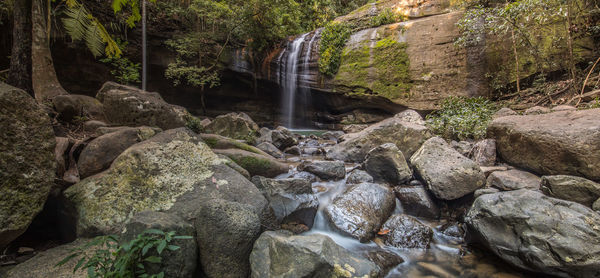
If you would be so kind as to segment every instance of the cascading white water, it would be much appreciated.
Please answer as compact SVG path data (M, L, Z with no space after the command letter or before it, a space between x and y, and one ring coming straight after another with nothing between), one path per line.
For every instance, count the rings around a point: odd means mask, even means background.
M298 74L297 75L298 63L298 58L299 54L302 49L302 45L307 34L304 34L288 44L286 51L290 50L285 63L285 76L282 85L283 95L282 110L287 112L284 120L285 126L289 128L293 128L294 122L293 115L294 117L294 108L295 96L297 88Z

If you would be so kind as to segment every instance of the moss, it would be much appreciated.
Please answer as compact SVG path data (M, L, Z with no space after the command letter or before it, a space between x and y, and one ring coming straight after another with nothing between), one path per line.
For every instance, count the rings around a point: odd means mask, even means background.
M214 148L216 147L219 140L217 138L213 138L207 137L208 138L203 138L203 140L210 148Z
M272 164L268 159L264 159L251 156L244 156L240 157L231 157L233 161L246 170L251 173L257 173L264 172L271 168Z
M236 141L233 140L233 144L236 148L250 152L258 154L262 154L260 150L252 146ZM254 138L253 136L252 138Z
M390 37L386 37L376 42L372 48L365 42L357 48L344 50L342 57L342 64L338 73L335 78L334 82L338 87L347 88L345 92L351 95L361 96L371 94L382 96L391 99L405 98L409 96L411 85L412 87L409 69L409 58L406 52L407 43L401 43L396 41Z

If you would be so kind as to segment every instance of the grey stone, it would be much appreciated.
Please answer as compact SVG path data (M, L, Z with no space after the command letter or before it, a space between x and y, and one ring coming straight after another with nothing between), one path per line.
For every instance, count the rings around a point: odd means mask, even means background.
M408 182L412 177L412 172L408 165L404 156L395 144L391 143L386 143L371 150L367 155L364 164L364 168L373 178L376 182L384 181L396 185Z

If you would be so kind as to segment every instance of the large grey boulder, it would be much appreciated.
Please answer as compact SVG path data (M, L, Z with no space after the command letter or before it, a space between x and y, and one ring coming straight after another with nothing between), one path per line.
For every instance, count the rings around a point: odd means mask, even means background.
M33 219L42 209L55 180L56 162L54 153L56 142L50 118L41 106L30 96L22 90L13 87L0 82L0 238L0 250L25 231Z
M395 200L393 192L388 186L384 185L369 183L361 183L350 187L343 193L335 198L330 205L326 207L325 212L326 218L337 231L360 240L361 242L365 242L371 239L379 230L384 221L390 216L395 207Z
M485 177L478 164L460 154L446 143L442 138L435 137L426 141L416 153L411 157L410 161L416 172L422 179L426 183L427 187L437 198L445 200L451 200L459 198L471 193L480 188L485 184Z
M340 161L305 161L300 164L296 167L300 171L305 171L314 174L320 178L326 180L336 180L343 179L346 173L345 168L344 162Z
M415 113L404 112L395 116L370 126L360 132L347 134L341 137L342 143L335 145L332 149L327 152L326 157L329 159L340 160L352 162L363 162L368 152L372 149L386 143L395 143L405 156L409 157L432 135L418 114L413 111Z
M117 131L103 135L94 139L86 145L79 156L77 164L79 172L80 178L85 178L98 173L108 168L115 158L129 147L135 144L150 138L162 130L159 129L147 127L127 127Z
M440 215L440 211L434 200L430 196L426 189L421 186L398 186L394 188L395 194L399 201L403 209L403 213L414 216L426 218L431 219L437 219Z
M128 222L135 213L147 210L171 212L186 220L196 219L204 212L203 207L209 200L222 199L251 206L257 215L267 217L268 202L254 185L240 174L228 166L193 132L184 128L179 128L162 132L147 140L132 146L117 157L108 170L85 179L64 191L66 219L73 218L77 236L89 236L119 232L124 224Z
M513 169L506 171L496 171L491 173L488 177L486 183L486 187L494 187L505 191L509 190L528 189L536 190L540 188L540 183L541 179L537 176L531 173L524 171Z
M492 121L488 128L488 137L496 139L498 153L506 162L532 171L541 175L570 175L583 176L591 180L600 181L600 134L600 109L588 109L590 110L567 111L556 112L540 115L510 116L498 118Z
M515 266L535 272L562 277L597 277L600 266L600 230L597 225L600 221L600 214L580 204L549 197L537 191L522 189L523 190L509 191L482 195L476 199L465 218L471 240L482 244L501 258Z
M354 169L349 173L347 178L346 181L347 184L357 184L365 182L372 183L373 181L373 177L371 176L365 171L358 169Z
M205 128L205 132L215 134L231 138L245 141L252 145L257 141L259 127L248 115L242 112L238 113L233 112L228 114L218 116L209 124Z
M317 210L319 206L319 202L317 197L313 192L311 182L305 179L294 178L282 179L271 179L258 176L254 176L252 180L269 202L279 223L293 223L306 225L309 229L312 227Z
M179 249L172 251L167 248L159 255L154 249L149 255L162 257L160 264L150 263L144 263L145 269L148 274L157 274L164 271L165 277L182 278L192 278L196 270L198 259L197 249L198 249L195 238L195 228L184 220L175 215L161 212L151 211L145 211L136 214L126 226L120 238L123 243L131 241L148 229L157 229L166 232L174 231L177 236L189 236L193 238L189 239L176 239L170 242L169 245L174 245L179 247Z
M413 217L401 214L397 214L391 216L383 225L381 229L380 236L385 244L399 248L413 248L428 249L433 236L433 230L428 226L420 222Z
M280 174L287 173L289 169L289 166L276 160L276 159L269 155L264 155L260 153L257 153L240 149L214 149L213 151L218 154L224 155L228 157L241 167L248 171L251 176L258 175L272 178Z
M299 277L381 277L385 275L379 266L364 257L349 251L338 245L328 236L319 234L299 235L293 235L279 231L267 231L261 235L254 245L250 258L252 272L251 278Z
M298 144L298 140L295 137L287 128L280 126L275 129L271 131L271 137L273 145L277 147L278 149L283 150Z
M396 185L404 183L408 181L412 178L412 172L408 165L404 156L395 144L391 143L386 143L371 150L367 155L364 164L365 170L373 177L376 182L384 181Z
M122 85L112 82L106 82L95 96L103 105L105 114L108 120L112 123L127 126L145 126L158 127L164 130L176 128L185 126L187 118L189 114L185 108L178 106L169 104L163 100L159 93L153 92L147 92L134 87Z
M256 147L261 150L276 158L280 159L285 157L284 153L282 152L275 146L271 143L265 141L265 142L258 143Z
M208 201L203 207L203 210L196 219L195 226L197 234L196 238L200 252L200 259L202 270L206 273L208 277L247 277L250 272L249 256L254 243L261 233L261 221L260 217L250 205L218 199Z
M541 180L541 188L544 193L549 196L582 204L588 207L592 207L593 203L600 197L600 184L581 177L562 175L556 175L552 176L543 176Z

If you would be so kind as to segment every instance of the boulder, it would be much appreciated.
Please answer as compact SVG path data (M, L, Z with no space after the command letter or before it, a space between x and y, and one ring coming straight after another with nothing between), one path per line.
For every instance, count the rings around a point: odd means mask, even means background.
M335 142L339 142L337 141L346 133L342 131L327 131L321 135L321 138Z
M326 180L336 180L343 179L346 173L345 168L344 162L340 161L305 161L300 164L296 167L300 171L304 171L309 172L314 174L320 178Z
M261 142L263 143L259 143L256 147L261 150L278 159L285 158L285 155L276 147L272 144L268 142Z
M58 95L52 99L52 103L60 119L69 122L77 119L79 120L83 119L104 121L106 119L102 103L96 99L92 97L84 95L69 94L67 95Z
M252 145L255 143L258 137L258 133L259 127L248 115L242 112L238 113L233 112L228 114L218 116L209 124L205 128L205 132L215 134L239 140L243 140Z
M403 213L414 216L432 219L438 219L440 215L440 211L438 207L430 196L428 192L421 186L411 186L407 187L399 186L394 188L395 195L399 200L403 210Z
M395 185L401 184L409 181L412 177L412 172L408 165L404 156L395 144L391 143L386 143L371 150L367 155L363 167L373 178L377 182L385 181Z
M541 179L537 176L528 172L514 169L506 171L496 171L491 173L488 177L486 183L486 187L494 187L506 191L510 190L527 189L535 190L539 189Z
M357 169L353 169L348 175L346 182L348 184L357 184L365 182L372 183L373 181L373 177L371 176L365 171Z
M240 166L235 162L228 157L224 155L220 154L218 154L218 157L222 159L225 164L234 170L239 173L243 176L248 179L252 178L251 177L248 171Z
M431 137L431 133L424 124L416 123L413 118L402 115L398 117L392 117L368 127L360 132L347 134L342 137L343 142L334 146L326 155L327 159L355 162L363 162L368 152L372 149L386 143L394 143L404 155L410 157L427 139Z
M546 195L557 198L582 204L588 207L592 207L593 203L600 197L600 184L581 177L564 175L556 175L552 176L543 176L541 180L541 189Z
M384 223L378 236L383 240L384 244L396 247L397 248L413 248L428 249L433 236L433 230L427 225L423 224L413 217L405 215L397 214L392 216Z
M213 152L227 156L237 164L248 171L251 176L259 175L272 178L280 174L287 173L290 168L285 164L280 162L268 155L264 155L239 149L224 149L226 150L217 149Z
M600 230L597 225L600 221L600 214L580 204L548 197L537 191L523 189L483 195L477 198L465 218L471 241L479 243L486 247L498 256L513 265L531 271L541 273L551 276L568 277L596 277L600 268Z
M485 177L478 165L473 161L465 157L449 146L442 138L435 137L426 141L416 153L411 157L410 161L416 172L426 184L428 189L439 199L448 200L453 200L464 196L473 192L485 184Z
M555 112L541 115L511 116L499 118L492 121L488 128L488 137L495 138L499 155L508 163L530 170L541 175L573 175L582 176L595 181L600 181L600 138L600 109Z
M267 219L268 211L268 202L251 182L225 164L201 139L197 134L185 128L179 128L162 132L147 140L132 146L117 157L109 169L101 173L87 178L65 190L64 213L62 219L75 223L74 232L79 236L89 236L119 232L124 224L128 222L135 213L147 210L154 211L163 211L177 215L187 221L198 218L204 212L203 207L209 200L222 199L250 206L261 219Z
M85 178L98 173L108 168L115 158L132 145L148 139L162 130L148 127L127 127L114 132L103 135L94 139L86 145L79 156L77 164L80 178Z
M159 93L153 92L149 92L143 91L137 88L118 84L113 82L106 82L95 96L103 105L105 114L109 122L116 124L127 126L147 126L158 127L164 130L186 126L186 118L190 115L185 109L179 106L169 104L163 100Z
M313 194L311 182L307 180L290 178L286 179L270 179L258 176L254 176L252 180L269 202L279 223L291 223L302 224L306 226L310 229L312 227L317 210L319 206L319 202L317 196Z
M298 142L294 135L287 128L280 126L271 132L271 137L273 145L280 149L281 150L285 150L285 149L293 146L298 144Z
M295 235L279 231L267 231L261 235L254 245L250 258L252 272L250 276L254 278L281 277L380 277L385 275L377 265L364 257L349 251L338 245L329 237L321 234Z
M491 194L499 192L500 190L496 188L481 188L483 189L479 189L474 192L474 198L477 198L482 195L487 194Z
M193 226L174 214L152 211L146 211L135 214L127 225L120 237L122 243L128 242L134 239L148 229L157 229L166 232L174 231L176 236L189 236L193 239L176 239L170 242L169 245L174 245L179 247L179 249L172 251L166 248L160 255L154 251L148 255L162 257L161 263L157 264L151 263L144 263L145 269L148 274L157 274L164 271L165 277L182 278L189 278L193 277L196 270L198 259L198 247L194 238L196 234Z
M331 223L334 228L342 233L360 240L361 242L365 242L371 239L379 230L384 221L390 216L395 207L395 200L393 192L388 186L384 185L369 183L361 183L350 187L343 193L335 198L330 205L325 208L325 217Z
M301 150L298 146L292 146L284 149L284 153L290 154L293 155L301 155L302 151Z
M546 114L551 112L551 110L549 108L540 106L536 106L529 108L524 111L523 114L526 115L527 115Z
M486 166L490 167L495 165L496 161L496 145L495 140L491 139L485 139L476 143L471 150L469 156L476 162L481 166Z
M209 200L204 206L203 204L203 211L198 216L195 223L196 232L197 232L196 238L200 252L200 260L202 269L208 277L248 277L250 270L249 256L254 243L261 233L261 221L260 217L250 205L219 199Z
M33 219L42 209L50 191L54 183L56 167L55 147L56 141L50 119L44 109L29 95L24 91L0 82L0 238L0 250L25 231Z
M238 149L258 154L266 156L270 156L270 154L258 148L239 141L234 139L214 134L200 134L200 136L205 143L212 149Z

